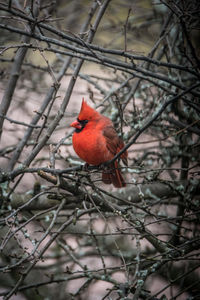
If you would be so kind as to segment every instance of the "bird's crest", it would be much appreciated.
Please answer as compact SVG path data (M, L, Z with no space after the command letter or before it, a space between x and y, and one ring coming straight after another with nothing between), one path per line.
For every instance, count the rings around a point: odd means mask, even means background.
M98 112L88 105L84 98L82 98L82 103L80 112L78 118L80 120L90 120L94 119L99 118L100 114Z

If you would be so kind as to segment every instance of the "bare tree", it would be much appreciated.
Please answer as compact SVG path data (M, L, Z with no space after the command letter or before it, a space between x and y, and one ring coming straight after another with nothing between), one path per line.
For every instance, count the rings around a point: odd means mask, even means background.
M11 299L16 294L21 299L132 299L200 299L199 251L200 247L199 224L200 212L199 208L200 194L199 166L200 126L200 54L199 49L200 1L146 1L144 6L138 1L112 1L108 0L94 1L28 1L8 0L0 3L1 55L1 90L2 98L0 106L0 201L1 209L0 224L1 228L0 239L1 262L0 271L0 295L5 299ZM129 150L129 166L121 168L126 177L127 188L117 189L101 183L101 166L89 166L87 171L72 150L70 123L79 112L83 95L95 108L112 119L119 134L125 142L125 146L108 164L118 159L124 151Z

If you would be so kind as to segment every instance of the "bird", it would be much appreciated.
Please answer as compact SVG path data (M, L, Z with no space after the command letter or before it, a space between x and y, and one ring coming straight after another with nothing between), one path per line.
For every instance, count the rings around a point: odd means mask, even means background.
M86 162L86 165L90 165L99 166L104 164L104 167L102 171L102 179L103 183L108 184L112 184L118 188L125 187L126 183L123 177L119 168L119 164L117 160L110 164L105 167L105 162L112 160L117 153L124 147L124 143L117 133L111 120L107 117L101 114L97 111L88 105L83 97L80 111L78 116L76 120L69 125L75 129L72 138L73 147L76 153L82 160ZM127 167L127 161L128 155L127 150L121 154L120 158L123 162Z

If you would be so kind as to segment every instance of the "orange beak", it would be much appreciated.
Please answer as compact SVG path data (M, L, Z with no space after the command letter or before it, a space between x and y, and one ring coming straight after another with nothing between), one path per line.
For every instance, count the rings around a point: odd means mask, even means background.
M81 124L76 120L77 121L72 122L70 125L70 126L78 129L81 130L82 128Z

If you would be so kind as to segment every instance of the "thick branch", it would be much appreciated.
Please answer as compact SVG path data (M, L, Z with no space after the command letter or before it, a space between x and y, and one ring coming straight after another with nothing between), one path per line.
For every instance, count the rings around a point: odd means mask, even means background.
M113 201L113 199L118 199L121 203L127 203L126 199L129 199L129 204L133 203L138 203L144 200L148 203L148 202L152 203L160 201L164 198L169 198L177 197L179 194L178 190L180 186L184 187L188 187L191 183L188 181L177 181L179 182L167 184L156 182L157 183L142 184L138 184L138 186L131 186L123 191L113 193L109 196L110 194L104 195L105 199L109 201ZM59 187L65 190L70 188L69 192L75 195L67 195L62 194L62 197L66 197L67 199L65 206L67 208L74 204L75 205L81 204L83 200L91 202L89 197L88 199L88 195L80 191L77 195L77 186L71 184L67 184L61 181ZM32 202L28 205L23 208L23 210L42 210L47 209L54 206L58 204L60 200L56 197L55 193L55 197L51 196L43 195L37 198L37 201ZM11 204L14 209L16 209L23 205L34 196L30 195L16 193L12 194ZM99 197L95 194L90 195L96 202L98 205ZM196 194L200 194L200 189L197 182L196 187ZM51 175L51 181L53 180L55 185L57 183L57 179ZM108 210L104 206L105 211Z

